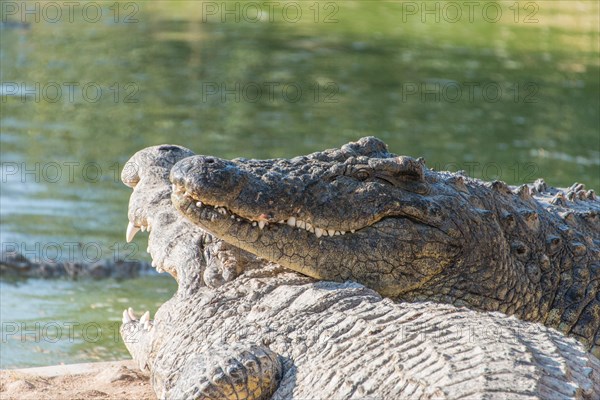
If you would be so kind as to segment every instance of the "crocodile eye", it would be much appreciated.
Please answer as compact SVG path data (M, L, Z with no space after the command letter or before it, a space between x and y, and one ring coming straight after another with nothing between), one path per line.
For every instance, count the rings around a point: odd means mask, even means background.
M370 178L370 174L371 175L369 171L364 169L360 169L362 170L358 170L355 174L355 177L359 180L364 181Z

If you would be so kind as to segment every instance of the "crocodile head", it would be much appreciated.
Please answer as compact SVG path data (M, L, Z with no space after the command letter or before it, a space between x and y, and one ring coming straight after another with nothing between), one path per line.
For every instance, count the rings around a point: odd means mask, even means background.
M126 240L130 242L138 231L148 231L148 252L152 257L152 265L159 272L167 272L177 280L179 289L185 292L196 290L198 286L208 286L215 287L232 280L245 269L261 263L253 255L228 244L214 237L198 226L192 223L173 208L171 202L171 184L169 180L170 169L179 161L195 154L188 149L174 145L161 145L149 147L137 152L125 165L121 175L122 182L133 189L129 202Z
M189 157L177 163L171 171L170 178L173 185L172 201L176 208L194 222L223 240L263 258L317 279L359 281L385 295L398 296L418 288L457 262L465 250L460 232L448 211L461 208L461 200L453 186L437 184L438 175L425 168L423 161L389 153L385 144L376 138L368 137L341 147L291 159L259 160L235 159L230 161L208 156Z

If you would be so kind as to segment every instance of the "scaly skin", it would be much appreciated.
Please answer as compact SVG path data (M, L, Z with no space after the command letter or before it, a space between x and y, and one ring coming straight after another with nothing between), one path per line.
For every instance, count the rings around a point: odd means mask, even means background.
M383 142L371 137L333 149L287 160L225 160L207 156L188 157L176 164L171 171L170 180L174 184L173 205L192 221L224 241L267 260L317 279L340 281L352 280L364 284L385 296L412 301L428 300L465 306L482 311L500 311L528 321L540 322L575 337L596 355L600 355L600 204L593 191L586 191L577 183L566 194L539 181L532 185L513 188L500 181L487 183L448 172L436 172L426 168L423 161L390 153ZM309 230L297 226L299 220L309 223Z
M177 279L179 288L174 297L161 306L152 321L147 313L138 318L131 309L124 312L121 332L128 349L141 368L149 370L154 390L159 399L231 399L242 400L307 398L314 399L388 398L435 399L483 398L490 399L597 399L600 395L600 362L576 341L542 325L529 323L497 313L482 313L452 306L427 302L412 304L394 302L357 283L321 282L259 259L212 236L186 219L170 204L171 184L166 178L174 164L189 154L188 150L175 146L156 146L138 152L127 165L123 175L125 182L134 188L129 205L129 218L134 226L150 226L149 249L157 268L166 270Z
M135 360L150 371L153 387L159 399L311 399L315 400L380 398L391 399L597 399L600 395L600 362L576 341L542 325L528 323L497 313L481 313L448 305L427 302L399 304L355 283L315 282L308 278L274 267L241 275L236 279L217 288L202 287L182 298L173 299L161 306L148 330L135 315L124 323L121 334Z

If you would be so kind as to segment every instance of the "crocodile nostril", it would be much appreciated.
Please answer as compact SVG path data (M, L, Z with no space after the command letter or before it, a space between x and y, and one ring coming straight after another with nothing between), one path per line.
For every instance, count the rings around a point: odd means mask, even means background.
M158 148L159 151L176 151L180 150L180 147L172 145L163 145Z
M215 160L211 158L208 158L204 161L209 164L216 162L215 161Z

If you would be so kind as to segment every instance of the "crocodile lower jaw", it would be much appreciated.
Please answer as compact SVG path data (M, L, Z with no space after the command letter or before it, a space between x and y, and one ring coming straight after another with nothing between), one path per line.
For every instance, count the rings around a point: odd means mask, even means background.
M150 318L150 312L146 311L142 316L138 318L133 309L130 307L123 311L122 321L123 325L131 324L132 330L138 330L142 329L145 331L150 331L154 326L154 322Z

